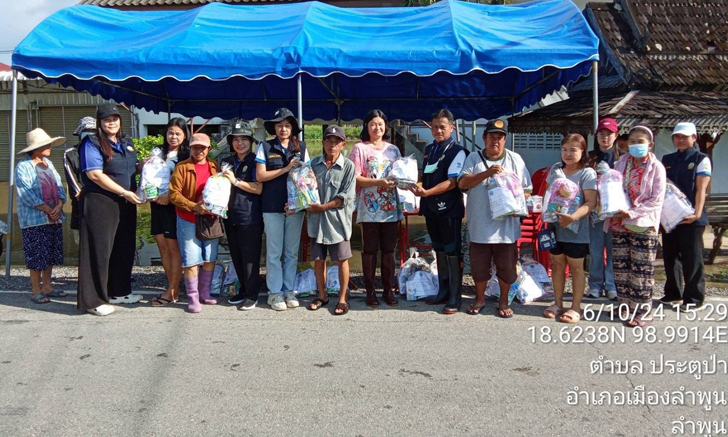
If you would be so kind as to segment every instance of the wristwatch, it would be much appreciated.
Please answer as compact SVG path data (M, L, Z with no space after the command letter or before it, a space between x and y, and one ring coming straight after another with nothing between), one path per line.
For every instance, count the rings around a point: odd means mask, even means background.
M119 195L119 197L122 197L123 199L125 192L126 194L127 190L123 190Z

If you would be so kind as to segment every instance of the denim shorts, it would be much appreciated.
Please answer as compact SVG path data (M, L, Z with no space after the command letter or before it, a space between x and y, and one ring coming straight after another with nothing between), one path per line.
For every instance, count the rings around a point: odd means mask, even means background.
M205 262L213 262L217 260L218 254L218 243L219 239L209 240L199 240L196 236L196 225L177 216L177 238L181 254L183 267L190 267L199 265Z

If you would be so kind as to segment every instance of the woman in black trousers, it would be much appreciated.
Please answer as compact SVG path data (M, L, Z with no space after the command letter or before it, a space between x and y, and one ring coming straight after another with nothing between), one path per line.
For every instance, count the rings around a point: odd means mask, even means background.
M79 149L83 185L77 304L77 308L99 316L111 314L114 310L110 304L131 304L141 301L141 295L131 294L131 273L135 254L136 228L136 205L142 203L134 192L138 161L131 138L122 134L120 112L115 104L105 103L97 108L97 133L84 139Z
M234 121L232 132L226 137L233 155L224 159L221 165L226 163L232 166L232 170L228 170L223 173L233 185L228 210L228 217L224 222L231 256L240 284L237 294L229 299L229 303L236 305L240 304L239 310L250 310L256 307L260 284L259 275L263 228L261 201L262 184L256 181L255 158L251 148L255 142L252 129L244 121Z

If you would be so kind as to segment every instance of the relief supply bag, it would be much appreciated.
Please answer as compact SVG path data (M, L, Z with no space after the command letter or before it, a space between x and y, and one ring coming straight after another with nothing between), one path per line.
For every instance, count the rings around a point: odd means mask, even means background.
M232 186L229 180L222 174L228 170L232 170L232 166L226 163L222 164L220 172L211 176L207 181L203 190L203 194L202 198L204 202L204 206L213 214L227 219L227 212Z
M418 176L418 163L413 154L409 156L396 159L392 164L392 167L388 177L397 181L397 187L404 190L408 190L417 184Z
M143 166L141 172L139 187L137 193L143 203L148 200L157 198L159 195L167 193L171 175L170 169L163 158L163 152L161 148L157 147L152 149L150 157Z
M597 211L597 216L599 221L604 221L605 219L613 216L621 211L626 211L630 209L629 202L623 188L623 178L620 172L609 168L604 162L601 162L598 167L603 165L607 167L606 169L599 168L598 179L598 197L599 199Z
M504 219L509 216L527 216L528 214L525 197L521 183L517 175L511 172L504 171L491 177L487 184L491 215L494 220Z
M668 180L666 186L665 197L660 217L660 223L668 234L687 217L695 213L694 209L687 197L682 193L678 187Z
M309 163L302 163L301 165L290 170L287 180L288 210L291 212L298 212L306 209L312 203L320 203L317 180L314 172Z

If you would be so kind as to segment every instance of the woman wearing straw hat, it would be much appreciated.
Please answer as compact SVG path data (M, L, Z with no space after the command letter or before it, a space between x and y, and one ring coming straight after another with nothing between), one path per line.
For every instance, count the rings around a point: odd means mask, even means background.
M15 173L18 203L18 217L21 230L26 266L29 270L32 288L32 302L39 304L51 302L49 297L66 297L66 293L59 290L53 290L51 285L52 265L63 265L63 236L62 224L65 218L62 208L67 197L59 175L48 157L51 155L51 148L65 143L66 139L62 137L51 138L43 129L38 128L26 134L27 147L18 153L28 153L16 166Z
M77 307L94 315L105 316L115 311L111 304L132 304L140 301L142 296L131 293L131 276L136 247L136 207L141 201L134 192L136 185L135 178L138 162L136 152L130 138L122 134L122 123L118 107L110 102L98 106L96 117L97 121L96 134L86 138L79 149L83 185L82 194L82 209L78 283Z
M260 144L256 154L256 179L263 183L262 196L262 208L266 239L266 282L269 290L268 303L273 310L280 311L300 306L295 294L294 287L302 226L305 212L301 211L294 214L286 214L287 196L287 176L291 169L300 165L301 161L306 162L310 160L304 142L299 142L296 137L301 130L297 121L289 109L281 108L274 113L274 118L264 123L266 131L276 137Z

